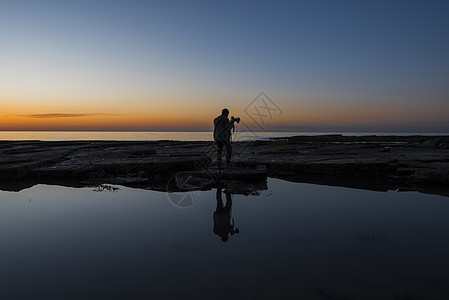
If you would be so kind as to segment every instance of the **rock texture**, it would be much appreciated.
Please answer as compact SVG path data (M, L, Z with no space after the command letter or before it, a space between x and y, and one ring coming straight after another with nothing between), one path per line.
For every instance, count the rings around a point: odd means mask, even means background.
M395 189L412 190L449 195L449 136L361 136L323 135L325 136L300 136L262 141L234 142L233 164L220 171L215 164L215 144L211 142L152 141L144 142L84 141L43 142L39 141L0 141L0 190L19 190L37 183L58 183L74 186L107 183L167 191L189 189L209 189L221 184L225 184L237 193L249 194L258 189L266 188L266 177L274 177L293 181L381 190Z

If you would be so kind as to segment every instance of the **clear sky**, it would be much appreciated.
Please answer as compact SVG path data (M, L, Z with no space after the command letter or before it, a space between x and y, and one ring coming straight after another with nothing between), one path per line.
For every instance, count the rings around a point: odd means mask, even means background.
M261 126L266 130L349 130L449 132L449 1L409 0L337 1L333 0L287 1L112 1L63 1L43 1L1 0L0 5L0 130L210 130L213 118L225 107L253 128L263 120L251 119L249 110L259 104L253 101L262 90L271 98L279 110Z

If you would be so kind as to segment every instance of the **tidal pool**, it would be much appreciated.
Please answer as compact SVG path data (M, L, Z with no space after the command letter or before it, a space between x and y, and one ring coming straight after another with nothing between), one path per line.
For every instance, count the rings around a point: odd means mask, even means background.
M449 198L415 192L378 192L289 182L275 179L268 179L268 189L257 195L230 195L216 190L173 194L115 186L104 189L94 188L72 188L44 185L38 185L20 192L0 192L0 299L7 299L248 299L449 299Z

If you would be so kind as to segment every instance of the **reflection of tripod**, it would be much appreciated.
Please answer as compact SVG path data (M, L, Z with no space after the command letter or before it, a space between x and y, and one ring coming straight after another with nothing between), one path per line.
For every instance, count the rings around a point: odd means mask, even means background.
M234 220L231 216L232 206L232 198L230 192L225 192L226 196L226 205L223 204L222 195L222 187L218 187L216 195L217 205L216 210L213 215L214 225L214 233L220 236L223 242L227 241L229 237L229 233L232 235L236 233L239 233L239 229L237 228L234 229Z

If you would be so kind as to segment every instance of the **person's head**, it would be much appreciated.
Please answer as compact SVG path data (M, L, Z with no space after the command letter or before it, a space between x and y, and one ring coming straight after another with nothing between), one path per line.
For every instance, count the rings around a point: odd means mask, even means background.
M228 116L229 114L229 110L227 108L223 108L225 109L222 109L222 115Z

